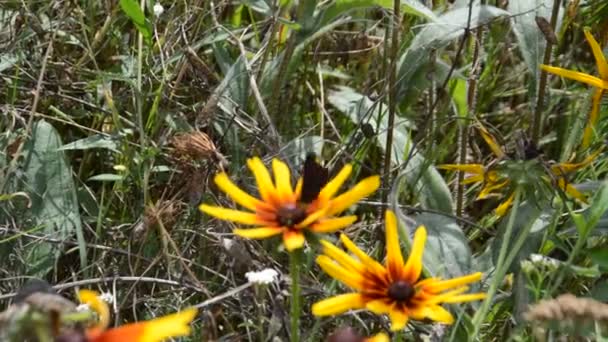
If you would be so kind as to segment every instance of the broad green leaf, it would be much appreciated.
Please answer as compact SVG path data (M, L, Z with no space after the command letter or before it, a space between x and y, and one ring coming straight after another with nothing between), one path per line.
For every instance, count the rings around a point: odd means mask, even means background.
M530 104L535 104L535 99L537 95L537 91L538 78L540 74L539 67L543 60L546 46L546 39L536 23L535 17L544 17L549 23L554 0L509 0L507 10L512 14L511 19L513 30L518 41L517 46L521 52L531 76L528 83L531 99ZM559 27L563 11L559 11L557 27Z
M28 214L35 224L42 226L44 235L62 241L68 238L75 233L78 240L82 268L86 267L86 251L79 212L79 207L71 169L66 161L63 152L58 150L62 145L60 137L54 127L42 119L35 123L33 127L31 138L24 146L24 170L25 178L24 191L28 193L32 204ZM53 265L61 253L61 244L40 241L26 247L26 259L29 266L28 274L41 277L51 270Z
M416 36L410 45L401 56L398 62L397 70L399 83L398 84L398 92L400 97L405 98L405 94L409 91L412 76L422 67L428 64L430 52L444 47L453 40L462 36L467 25L468 13L468 7L452 10L440 16L431 23L424 25L424 27ZM508 15L508 12L493 6L485 5L473 5L470 26L473 28L487 23L495 18Z
M393 6L393 0L335 0L328 8L324 10L322 23L325 24L332 21L338 16L347 14L354 10L375 7L381 7L387 9L392 10ZM416 0L401 0L401 9L406 13L425 18L425 19L432 20L436 19L436 16L431 9L425 6L420 2Z
M98 148L107 149L118 153L118 147L116 142L109 137L105 135L97 134L66 144L59 148L60 151L69 150L85 150Z
M451 194L445 182L434 167L418 151L414 151L412 158L407 160L410 149L413 145L409 133L412 124L406 119L397 117L395 122L391 158L392 165L405 167L402 172L409 185L413 187L419 198L424 208L437 210L448 213L453 213ZM341 87L329 92L328 102L345 114L355 123L369 123L374 127L378 127L377 142L382 149L386 150L386 136L388 128L388 122L386 110L387 106L383 104L381 112L379 106L367 97L347 87Z
M298 166L302 164L306 157L307 153L314 152L317 156L321 156L322 151L324 142L323 138L319 136L307 136L303 137L298 137L287 143L281 152L281 156L286 160L292 165Z
M601 247L595 248L589 251L589 255L592 261L596 264L603 268L608 268L608 247L607 249L605 245Z
M146 42L150 44L152 40L152 27L150 22L148 21L136 0L120 0L119 4L124 13L129 17L137 29L143 36L145 38Z

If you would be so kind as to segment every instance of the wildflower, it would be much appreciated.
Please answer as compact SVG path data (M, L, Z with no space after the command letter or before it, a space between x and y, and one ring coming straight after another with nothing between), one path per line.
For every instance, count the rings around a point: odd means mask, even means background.
M463 180L463 184L472 184L479 183L484 184L476 199L478 200L487 198L491 195L496 195L505 198L495 209L496 215L500 217L504 216L514 201L514 193L511 188L514 183L526 183L532 185L531 189L539 189L539 184L545 186L555 185L571 197L586 203L586 197L567 181L567 176L571 173L590 165L602 151L601 147L580 162L573 162L555 163L547 167L537 157L529 160L502 160L506 155L496 141L483 126L478 126L482 136L499 161L488 165L478 164L447 164L439 165L438 168L448 170L465 172L469 175Z
M592 50L596 63L600 78L585 73L546 65L541 65L542 70L567 78L575 80L592 86L596 88L592 98L592 109L583 135L582 146L588 148L591 138L593 128L597 122L601 98L606 90L608 90L608 64L600 46L588 29L584 29L584 34Z
M217 174L214 179L217 186L237 203L251 211L243 211L202 204L198 208L203 212L218 218L256 227L248 229L235 229L234 233L244 238L261 239L282 234L284 244L288 252L300 248L304 245L306 231L317 233L326 233L335 231L354 223L358 217L354 215L336 217L356 202L372 193L379 187L380 181L378 176L371 176L361 181L351 189L338 196L334 196L352 172L352 166L347 163L332 180L328 181L327 171L314 161L314 155L306 158L302 176L293 189L290 169L285 163L277 159L272 160L273 179L259 157L251 158L246 162L255 177L261 199L253 197L236 186L224 172Z
M157 1L153 7L153 12L155 17L158 17L164 13L164 9L162 5L158 2Z
M273 283L278 278L278 272L273 269L267 268L257 272L253 271L247 272L245 275L249 282L265 285Z
M340 295L317 302L312 307L313 314L317 316L337 315L352 309L366 309L376 314L388 314L391 321L391 330L396 331L404 328L409 319L419 320L428 319L447 324L453 323L454 319L450 312L441 307L441 303L458 303L484 299L486 295L482 293L462 294L468 290L466 285L482 279L480 272L448 280L434 278L420 279L422 268L422 257L426 239L426 229L422 225L416 230L409 258L404 263L399 244L396 215L391 211L386 210L386 247L387 255L385 264L383 265L374 260L357 247L346 235L342 234L340 239L346 248L358 258L356 259L329 242L322 240L323 254L317 257L317 262L324 271L347 286L353 288L355 292Z
M124 325L116 328L106 329L108 327L110 318L108 306L95 291L85 290L81 290L78 295L81 302L88 305L99 317L99 322L94 326L86 330L87 341L92 342L120 342L124 341L141 342L155 342L164 340L171 337L185 336L190 334L190 329L189 324L196 316L197 310L192 308L173 314L147 321L129 324Z

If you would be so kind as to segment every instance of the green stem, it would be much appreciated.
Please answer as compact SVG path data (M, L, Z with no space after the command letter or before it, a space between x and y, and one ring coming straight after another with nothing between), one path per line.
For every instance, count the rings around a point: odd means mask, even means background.
M520 188L519 187L515 189L515 196L511 211L509 216L505 233L503 238L498 257L493 278L487 293L487 296L480 308L476 313L472 321L474 327L474 331L469 338L470 342L475 340L480 330L480 328L490 308L490 306L499 287L503 280L506 273L509 268L509 264L505 262L507 259L507 254L511 240L511 236L513 233L515 218L517 214L520 202L521 194Z
M301 307L300 278L300 270L302 255L302 250L296 250L290 253L290 264L291 288L290 315L290 326L291 324L290 339L291 342L299 342L299 322Z

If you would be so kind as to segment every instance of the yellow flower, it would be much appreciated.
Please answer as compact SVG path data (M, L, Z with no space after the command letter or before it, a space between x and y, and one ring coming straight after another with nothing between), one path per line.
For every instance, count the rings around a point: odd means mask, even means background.
M518 161L510 160L502 160L504 161L486 166L482 164L447 164L437 165L441 169L468 173L462 183L469 184L481 183L483 185L476 199L484 199L491 195L496 195L505 198L495 209L495 214L499 217L505 216L514 200L514 193L511 185L517 181L517 176L513 177L510 171L524 169L528 171L526 161L517 165ZM540 170L541 179L532 179L538 173L532 172L524 172L518 171L517 174L530 178L524 183L536 185L555 185L570 196L582 202L586 202L586 197L573 186L567 182L567 175L591 164L599 155L604 148L600 148L580 162L576 163L572 162L556 163L550 166L549 171L539 163L531 169ZM499 159L507 157L506 155L493 137L480 123L478 127L484 140Z
M99 296L97 292L88 290L82 290L78 293L80 302L87 305L99 315L99 321L97 324L86 331L87 342L159 342L172 337L186 336L190 334L190 323L195 317L198 311L194 308L190 308L180 312L151 320L136 323L128 324L115 328L107 329L109 322L109 309L107 305Z
M567 78L575 80L595 87L596 89L592 98L592 108L583 136L582 147L588 147L591 139L593 128L597 122L599 110L600 101L605 91L608 90L608 63L599 44L591 34L588 29L584 29L584 34L592 50L596 63L600 78L585 73L546 65L541 65L541 69L548 72Z
M486 295L482 293L462 294L470 289L465 285L481 280L481 273L475 273L465 276L448 280L433 278L421 279L422 259L427 233L422 225L416 230L409 258L404 263L399 244L396 215L392 211L386 210L386 245L387 253L385 265L374 260L357 247L346 235L342 234L340 239L344 245L356 258L351 256L331 243L323 240L323 254L317 257L317 262L326 273L356 291L336 296L315 303L312 307L312 313L317 316L337 315L352 309L366 309L376 314L388 314L391 321L391 330L396 331L404 328L409 319L420 320L427 319L447 324L453 323L454 319L450 312L442 307L441 303L458 303L484 299Z
M220 173L213 178L217 186L237 203L250 211L243 211L202 204L198 208L203 212L218 218L256 227L247 229L235 229L234 233L244 238L261 239L281 234L286 250L290 251L303 247L305 239L304 232L324 233L336 231L355 222L357 218L355 215L336 217L353 204L372 193L379 187L380 181L379 176L371 176L361 181L351 189L338 196L334 196L352 172L352 166L347 163L331 181L327 181L327 171L314 161L314 157L308 156L304 165L303 176L298 180L295 190L292 186L291 172L285 163L277 159L272 160L274 183L268 170L257 156L248 160L247 165L255 177L261 199L256 198L248 194L235 185L224 172Z

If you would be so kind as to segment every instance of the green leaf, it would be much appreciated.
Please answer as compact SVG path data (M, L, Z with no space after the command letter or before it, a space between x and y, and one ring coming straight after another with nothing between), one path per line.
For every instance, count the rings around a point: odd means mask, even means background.
M134 0L120 0L119 4L124 13L129 17L138 30L142 35L148 44L151 44L152 40L152 26L145 16L138 3Z
M534 96L536 96L536 85L538 81L539 71L539 65L542 63L546 46L546 39L536 23L535 17L544 17L549 23L554 0L510 0L507 9L512 15L511 19L513 30L518 41L517 46L521 52L525 62L531 75L532 84L531 89ZM559 28L563 10L560 10L558 17L558 22L557 26Z
M337 0L324 11L322 23L325 24L332 21L337 17L348 13L354 10L375 7L380 7L391 10L393 7L393 0ZM404 12L410 14L427 19L432 20L436 19L436 17L432 10L425 6L420 2L416 0L401 0L401 7Z
M298 137L289 142L285 146L282 150L281 155L283 159L288 161L292 165L301 165L305 158L307 153L314 152L317 156L321 156L322 151L324 143L323 137L318 136L306 136L304 137Z
M60 151L71 150L85 150L98 148L107 149L119 153L117 143L109 137L105 135L97 134L66 144L59 148Z
M399 83L398 88L399 97L405 98L406 93L410 90L411 80L415 73L422 67L427 65L429 61L428 57L431 51L443 48L453 40L462 36L467 25L468 13L468 6L455 9L440 16L425 26L416 36L410 45L401 56L398 62L397 70ZM508 12L493 6L485 5L473 5L470 26L473 28L487 23L491 20L500 16L505 16L510 14Z
M391 158L392 164L396 166L405 166L402 173L408 183L418 195L423 207L449 213L453 213L453 206L450 191L445 182L438 172L420 152L414 151L412 158L407 160L410 149L413 145L409 133L411 124L409 120L397 117L395 121ZM328 102L345 114L355 123L368 123L377 128L379 133L376 137L376 142L382 149L386 151L386 136L388 128L388 123L386 105L382 105L382 112L379 103L375 103L365 96L347 87L340 87L336 90L330 91L328 97Z
M121 181L125 178L124 177L123 175L115 174L99 174L89 178L87 181L106 181L110 182L117 181Z
M64 155L59 149L62 145L60 137L54 127L42 119L35 123L32 130L31 138L24 146L24 172L26 181L23 190L29 193L31 201L31 209L27 212L35 224L43 226L43 232L45 236L62 241L68 239L72 234L76 233L79 245L81 268L86 268L86 251L76 191L72 176L72 171L65 159ZM42 277L50 271L61 252L61 244L40 241L26 247L26 259L29 266L28 274Z
M598 247L600 248L595 248L589 251L589 255L592 261L599 266L604 268L608 268L608 248L602 247Z
M592 199L588 210L585 214L587 219L587 229L591 230L595 228L598 224L603 215L607 212L608 208L608 182L603 182L599 189L595 194Z

